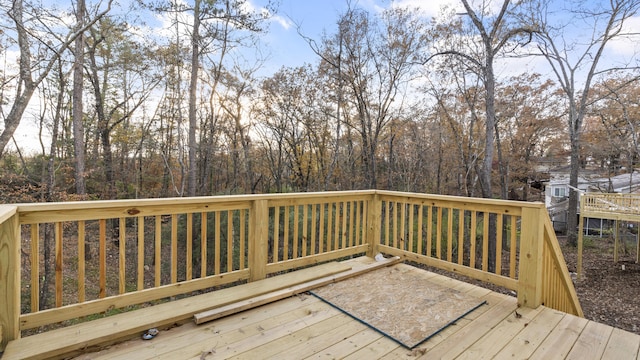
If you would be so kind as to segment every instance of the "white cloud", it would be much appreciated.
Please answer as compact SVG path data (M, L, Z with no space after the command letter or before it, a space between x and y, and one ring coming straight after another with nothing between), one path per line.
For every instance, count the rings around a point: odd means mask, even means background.
M622 33L625 34L634 34L631 35L619 37L610 42L610 49L614 54L626 57L633 57L639 53L640 49L640 43L638 38L640 33L640 16L628 18L624 23Z
M463 11L463 6L459 0L431 0L427 1L421 0L401 0L393 2L393 6L402 7L417 8L421 10L425 15L430 17L434 17L439 15L443 7L452 7L455 9L460 9L460 11Z
M279 25L285 30L289 30L293 25L292 21L286 18L279 15L273 15L275 16L271 16L271 21Z

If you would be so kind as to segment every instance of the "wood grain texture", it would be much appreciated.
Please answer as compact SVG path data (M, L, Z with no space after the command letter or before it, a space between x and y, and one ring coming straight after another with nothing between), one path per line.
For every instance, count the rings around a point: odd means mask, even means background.
M20 242L17 210L16 206L0 205L0 336L0 350L4 349L7 344L10 340L18 339L20 335L19 321L20 309Z
M60 357L81 349L103 343L108 343L137 334L151 327L160 327L181 322L192 317L196 313L209 309L258 296L290 286L351 269L347 264L333 262L246 284L184 299L144 308L128 313L124 313L23 338L9 343L3 356L3 360L16 359L46 359Z
M407 350L391 340L367 328L314 297L301 294L223 317L202 325L189 322L184 325L161 331L160 335L151 341L144 341L139 338L106 348L96 353L87 353L77 356L77 360L132 359L215 359L219 358L240 359L256 358L359 359L431 359L443 358L474 359L505 358L564 359L571 353L581 354L582 359L635 359L640 345L640 336L616 329L542 306L535 308L518 308L516 298L430 272L416 269L423 279L485 300L489 303L474 311L412 351ZM360 257L347 261L353 270L365 267L375 262L372 258Z

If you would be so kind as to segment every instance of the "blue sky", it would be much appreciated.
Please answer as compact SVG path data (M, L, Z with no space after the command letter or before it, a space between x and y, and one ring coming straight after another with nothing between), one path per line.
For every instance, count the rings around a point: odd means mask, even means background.
M335 33L337 19L347 8L347 0L281 0L277 15L273 19L268 33L264 37L264 44L272 54L268 66L270 71L264 72L272 72L282 66L299 66L306 62L313 63L318 60L316 56L302 37L298 35L295 24L299 25L304 35L319 41L324 30L329 34ZM428 15L435 15L443 4L454 4L460 6L460 0L352 0L352 7L360 7L375 12L391 6L399 6L420 7ZM261 6L266 1L254 0L255 6Z
M307 36L319 39L324 29L329 33L334 31L337 17L346 7L345 0L308 1L284 0L279 9L278 18L271 24L269 33L264 38L265 44L272 52L272 62L288 66L296 66L314 60L315 56L305 41L297 34L296 24L300 25L302 32Z
M347 0L281 0L279 11L272 24L269 33L265 38L265 46L270 49L272 56L263 73L271 73L281 66L299 66L305 62L315 63L317 58L308 45L296 32L294 22L300 24L305 35L318 40L324 30L330 34L335 33L337 17L347 9ZM420 8L422 14L428 17L437 16L443 6L450 6L460 13L465 12L460 0L351 0L351 5L375 12L393 6ZM608 44L603 63L607 66L627 66L638 61L637 56L640 52L640 42L630 38L620 38ZM503 59L497 61L496 72L498 76L511 76L524 72L538 72L556 80L546 61L541 56L507 60ZM589 44L593 24L587 20L586 23L573 23L563 29L570 42L572 38L580 38L579 43ZM625 29L628 33L640 34L640 15L626 20ZM489 2L489 5L496 13L503 2L499 0ZM562 7L564 0L552 0L549 7ZM577 48L576 57L569 56L574 65L578 56L582 56L584 49ZM253 0L258 7L265 0ZM589 1L600 2L607 7L607 0ZM477 4L478 0L471 3Z
M277 13L270 26L268 33L263 36L264 46L270 51L271 55L267 71L272 72L283 66L299 66L306 62L312 63L317 60L315 55L306 42L298 33L296 26L299 25L302 33L311 38L319 39L324 31L330 34L336 30L336 22L340 14L346 10L347 6L346 0L282 0ZM358 5L371 9L375 8L370 0L365 2L358 2Z

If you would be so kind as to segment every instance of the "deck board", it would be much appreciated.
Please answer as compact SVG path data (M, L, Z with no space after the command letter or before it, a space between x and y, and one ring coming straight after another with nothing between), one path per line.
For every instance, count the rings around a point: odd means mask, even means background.
M116 359L348 359L479 359L502 358L561 359L569 358L590 359L636 359L640 348L640 336L541 306L536 309L518 308L516 298L422 270L412 269L423 273L425 281L452 287L487 301L487 303L437 334L413 350L407 349L312 296L300 295L222 318L202 325L186 324L163 332L151 341L135 340L114 346L97 353L89 353L77 358L85 360ZM353 268L367 263L367 259L359 259Z
M546 360L554 357L564 359L571 349L582 331L589 321L586 319L575 316L568 315L563 318L544 341L540 345L532 355L530 360Z
M489 303L490 309L468 324L458 331L449 336L440 343L431 349L425 352L421 359L448 358L454 358L461 354L489 331L509 316L513 316L512 314L516 308L516 302L514 298L506 298L506 297L497 302ZM430 344L428 342L420 348L424 348Z
M383 337L382 335L369 328L367 328L341 340L319 352L305 358L306 359L343 359L353 354L359 350L378 340Z
M595 322L589 322L585 327L572 349L568 354L567 359L576 360L582 360L589 357L600 358L604 352L607 346L607 343L612 333L613 328L609 326Z
M18 359L46 359L67 357L69 353L75 352L104 343L115 342L121 339L133 336L144 331L147 323L151 327L161 327L185 321L197 313L213 308L282 289L291 286L353 269L345 263L331 262L320 265L316 268L308 268L261 280L219 290L214 293L207 293L157 305L142 308L130 313L123 313L26 337L9 342L3 356L3 360Z
M566 314L546 307L540 313L529 322L527 326L514 337L501 351L496 354L496 358L509 358L526 359L531 356L548 336Z
M630 354L637 356L640 346L640 338L631 333L618 329L613 329L611 336L611 339L608 343L602 357L612 359L618 359Z
M164 359L170 360L175 359L189 359L195 357L200 357L202 353L215 348L215 358L228 358L250 350L261 344L269 343L282 337L288 334L304 332L308 327L331 318L333 320L326 323L337 324L341 322L351 320L345 315L340 314L337 310L327 307L316 311L309 311L303 316L288 322L281 322L271 319L267 319L253 326L250 326L245 329L234 332L223 334L201 341L195 342L190 339L185 343L179 344L172 344L177 348L171 351L152 357L159 360Z
M297 336L297 334L292 334L282 339L282 343L280 347L281 351L273 357L285 360L297 360L324 352L330 345L341 341L365 329L365 325L359 323L353 322L351 318L347 318L345 323L334 324L330 320L309 328L306 336ZM251 354L248 358L244 356L240 357L246 359L251 358L255 359L260 358L261 352Z
M471 360L482 359L491 359L521 331L544 309L540 307L536 309L522 308L517 310L518 315L510 316L507 317L495 327L488 332L480 339L464 351L457 359L467 359Z
M398 348L397 344L382 336L375 341L356 351L349 355L344 358L346 360L369 359L377 359L381 358L385 355Z

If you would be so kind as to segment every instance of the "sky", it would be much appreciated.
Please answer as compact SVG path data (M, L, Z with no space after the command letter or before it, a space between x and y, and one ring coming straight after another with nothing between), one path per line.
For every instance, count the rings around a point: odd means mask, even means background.
M336 23L340 14L348 8L347 0L281 0L278 12L272 21L269 32L263 39L266 46L271 50L271 59L267 65L270 69L282 66L299 66L306 62L314 63L318 59L305 40L298 34L297 25L304 35L315 40L319 40L324 32L331 34L335 32L337 27ZM428 15L436 15L443 4L461 6L459 0L404 0L400 1L380 0L352 0L352 6L357 6L377 13L390 6L400 6L419 7ZM254 0L257 7L264 2Z
M300 29L305 36L318 40L324 31L330 34L335 33L337 17L347 9L347 0L280 0L279 12L273 18L268 34L263 37L264 45L271 51L271 59L266 65L265 73L272 73L281 66L299 66L306 62L315 63L317 57L303 38L297 33L296 24L300 25ZM358 6L376 13L392 6L419 8L425 16L437 16L443 6L454 7L456 14L465 12L460 0L351 0L353 6ZM538 71L552 77L553 75L545 60L541 58L527 58L518 60L497 68L498 77L518 74L524 71ZM622 64L626 63L640 52L640 41L617 40L608 45L609 54ZM579 24L573 24L563 30L570 36L572 31L576 35L589 35L589 32L579 28ZM630 19L627 23L629 29L636 33L640 32L640 15ZM496 13L503 1L493 1L492 4ZM565 0L556 0L551 2L551 6L562 6ZM251 0L256 7L266 2L261 0Z

